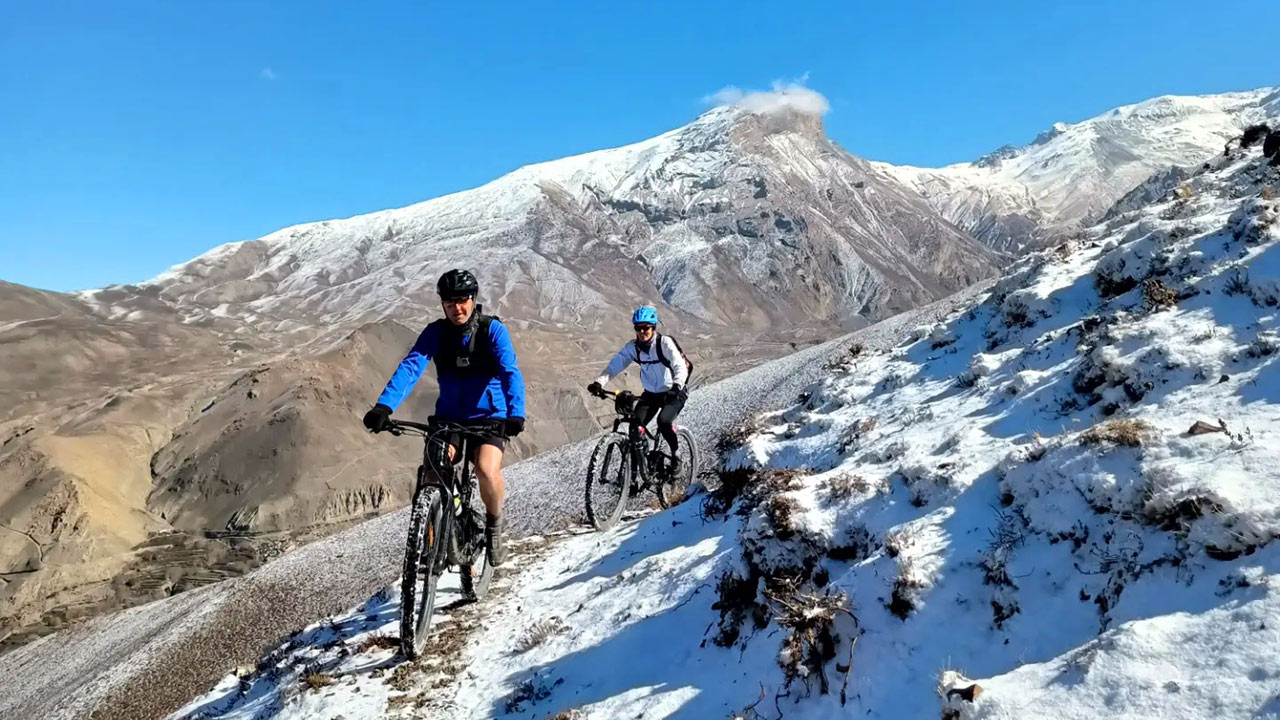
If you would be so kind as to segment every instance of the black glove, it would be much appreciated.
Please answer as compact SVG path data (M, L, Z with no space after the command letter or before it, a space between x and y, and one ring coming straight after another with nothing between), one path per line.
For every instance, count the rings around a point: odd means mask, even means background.
M603 389L602 385L598 382L593 382L587 386L587 389L590 394L598 396L603 393Z
M676 384L669 390L669 398L673 400L678 399L687 399L687 391L682 385Z
M506 419L505 423L505 433L508 438L511 438L516 436L523 432L525 424L525 419L521 417L514 417Z
M379 403L372 407L365 415L363 419L364 426L372 432L377 433L387 429L392 411L388 406Z

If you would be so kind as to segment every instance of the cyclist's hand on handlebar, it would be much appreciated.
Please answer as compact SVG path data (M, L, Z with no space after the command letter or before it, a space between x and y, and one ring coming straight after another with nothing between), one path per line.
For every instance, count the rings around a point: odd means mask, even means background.
M374 406L364 415L363 422L364 426L372 432L377 433L388 429L390 422L390 417L392 410L388 406L379 403Z
M598 382L593 382L587 386L587 389L590 394L597 396L601 396L603 393L603 389L602 385Z

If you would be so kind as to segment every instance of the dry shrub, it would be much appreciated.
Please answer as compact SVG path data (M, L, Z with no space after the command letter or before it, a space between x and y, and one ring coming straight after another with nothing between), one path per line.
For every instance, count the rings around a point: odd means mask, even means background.
M805 475L803 471L796 469L738 469L720 472L720 487L708 494L703 504L703 514L708 517L721 517L727 514L739 500L743 500L738 514L747 513L775 494L799 488L799 478Z
M850 424L843 433L839 442L838 446L840 454L845 454L871 432L877 425L877 419L872 416L868 417Z
M890 601L886 607L891 613L905 621L918 606L919 602L919 591L925 586L915 571L913 563L908 559L902 559L899 563L899 572L894 581Z
M542 645L551 638L558 634L565 632L568 628L558 616L551 616L537 620L527 628L513 646L514 651L518 654L522 654Z
M844 355L838 355L826 363L826 369L848 371L853 369L856 363L856 360L864 354L866 348L860 343L852 343Z
M1247 349L1246 354L1249 358L1254 359L1268 357L1280 350L1280 331L1260 331L1257 336Z
M774 530L775 537L781 540L788 540L796 534L797 530L794 517L799 510L799 504L791 495L777 494L769 497L764 504L765 511Z
M751 415L724 432L717 440L715 446L718 455L722 456L745 445L750 439L762 430L761 420L758 415Z
M853 473L845 472L828 478L825 484L826 493L830 498L840 500L848 499L857 495L862 495L871 491L872 487L871 483L864 477Z
M741 627L749 617L754 620L756 629L762 628L768 623L765 609L756 602L760 576L753 567L745 579L730 571L723 572L717 583L717 599L710 607L720 613L719 628L712 641L719 647L729 647L736 643L740 635Z
M562 711L550 716L546 716L545 720L581 720L585 717L578 709L569 709L571 710Z
M1142 287L1143 303L1144 312L1150 313L1174 307L1179 299L1176 291L1158 279L1152 279L1144 282Z
M356 648L357 652L362 653L368 653L376 650L395 649L399 649L399 639L394 636L381 633L374 633L360 640Z
M899 528L888 533L885 539L884 545L886 554L890 557L895 558L899 557L910 542L911 536L909 532L904 528Z
M325 673L310 673L304 679L304 683L310 690L315 690L333 685L336 681L332 676Z
M1093 426L1081 434L1080 441L1086 445L1095 445L1105 443L1119 446L1132 447L1141 447L1155 434L1155 427L1141 419L1114 419Z
M778 661L784 672L787 688L797 679L803 679L807 687L813 677L818 679L820 694L827 694L830 688L824 666L834 658L838 637L834 627L836 616L842 613L857 621L848 609L848 597L843 593L825 594L801 593L796 586L780 585L765 593L780 626L789 630L788 636L784 639Z
M827 557L841 561L860 561L870 557L879 546L879 544L873 534L862 525L856 525L851 527L846 531L844 539L837 543L833 543L826 553Z
M388 685L393 689L402 692L408 692L416 685L418 679L414 676L421 673L421 669L416 663L402 663L396 667L388 681Z
M1225 295L1231 296L1240 295L1252 295L1252 289L1247 268L1237 267L1233 267L1225 275L1222 291Z
M1155 486L1163 483L1160 475L1154 473L1151 478L1152 488L1148 489L1141 513L1143 521L1167 531L1183 533L1188 532L1193 522L1206 515L1223 513L1226 501L1218 494L1205 487L1187 487L1171 492L1157 492ZM1177 482L1176 477L1163 482Z

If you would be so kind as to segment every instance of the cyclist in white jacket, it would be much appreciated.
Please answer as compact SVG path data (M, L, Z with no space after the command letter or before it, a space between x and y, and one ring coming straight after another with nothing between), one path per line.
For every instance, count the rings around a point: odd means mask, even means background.
M609 381L620 374L633 362L641 365L641 378L644 391L637 402L636 413L640 424L647 425L657 414L659 431L670 447L673 460L672 472L678 474L681 470L679 457L677 453L679 441L673 423L686 403L689 369L683 353L672 337L655 334L659 316L653 305L637 308L632 318L636 339L624 345L598 378L586 388L593 394L598 394Z

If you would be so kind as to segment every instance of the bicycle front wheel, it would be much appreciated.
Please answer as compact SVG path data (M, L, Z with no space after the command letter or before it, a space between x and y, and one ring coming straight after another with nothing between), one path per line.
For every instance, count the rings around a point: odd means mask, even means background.
M401 651L406 658L414 659L420 656L425 645L433 611L439 574L437 566L442 566L441 559L444 548L443 528L444 524L442 495L438 487L423 486L415 496L411 511L401 586Z
M592 455L588 470L585 489L585 502L587 517L596 529L604 530L614 526L620 520L630 489L630 465L626 436L610 432L600 439Z
M495 569L488 563L484 537L484 518L478 511L471 509L469 518L465 523L468 528L461 538L468 546L466 552L469 559L459 567L461 590L464 598L473 601L479 600L487 594Z

